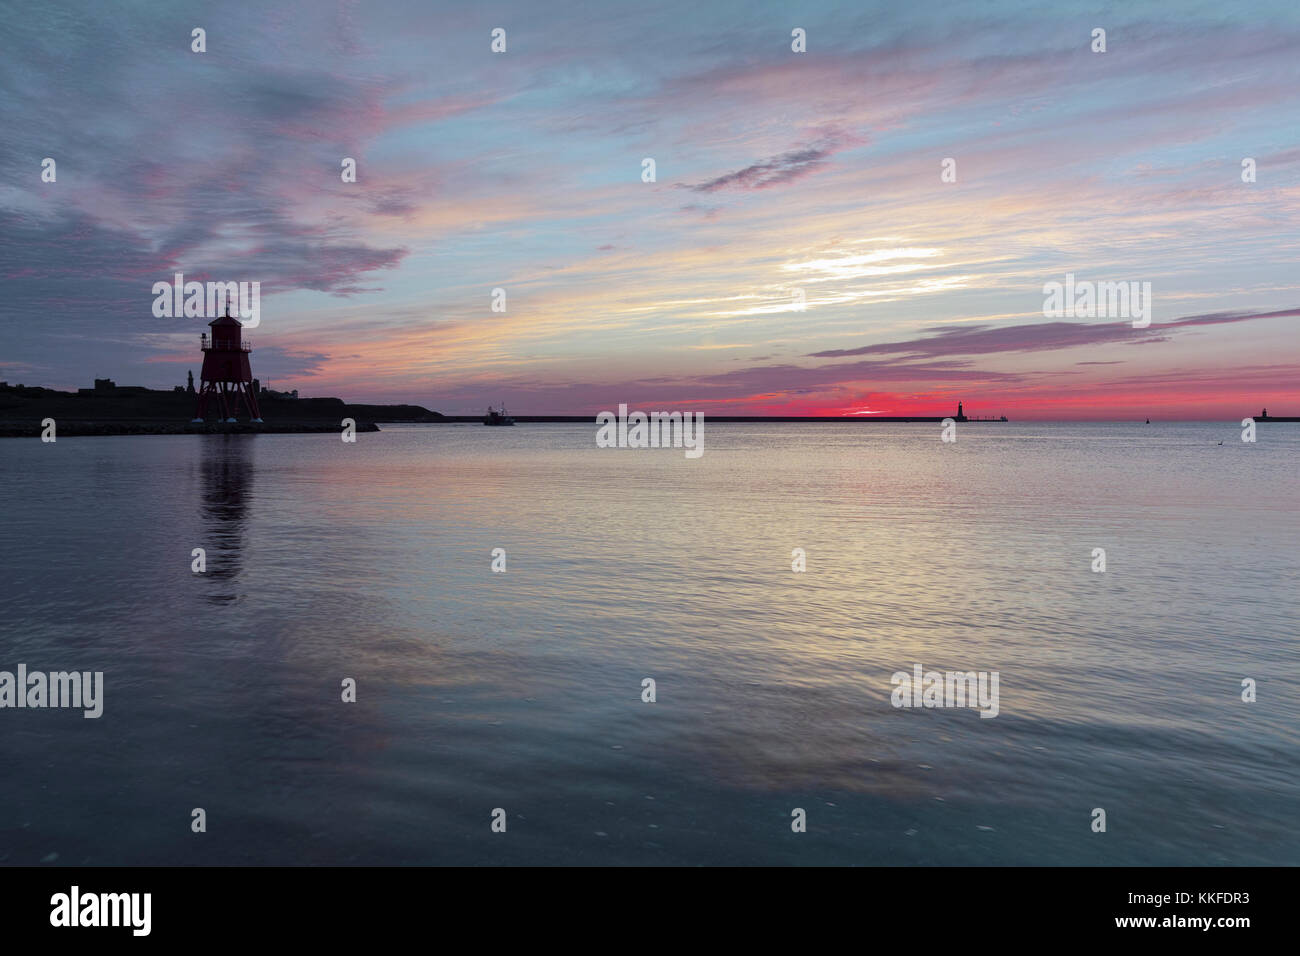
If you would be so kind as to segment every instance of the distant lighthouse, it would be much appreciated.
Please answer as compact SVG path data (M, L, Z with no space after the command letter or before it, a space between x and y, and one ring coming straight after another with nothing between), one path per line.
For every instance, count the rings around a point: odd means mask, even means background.
M220 421L235 422L236 404L241 400L252 422L262 422L253 383L249 354L252 346L241 341L242 325L228 314L209 323L212 332L210 340L206 333L201 335L201 347L203 359L197 402L195 422L205 421L209 400L215 400Z

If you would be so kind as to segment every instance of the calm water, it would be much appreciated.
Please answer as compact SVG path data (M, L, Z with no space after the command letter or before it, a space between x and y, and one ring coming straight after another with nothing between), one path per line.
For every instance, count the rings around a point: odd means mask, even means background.
M964 425L956 446L939 442L937 425L820 426L709 424L701 460L674 450L597 450L592 426L389 426L350 445L322 435L74 438L0 441L0 670L104 670L107 701L99 721L63 710L0 710L0 863L114 863L977 864L1300 864L1300 656L1299 652L1300 425L1260 425L1258 444L1242 444L1235 425ZM918 663L935 670L999 671L1001 715L986 720L970 709L901 710L890 706L890 675ZM490 573L491 549L507 550L508 573ZM208 833L190 833L193 807L207 810ZM1106 808L1108 833L1090 832L1092 808ZM791 833L793 807L807 809L808 833ZM1242 678L1258 680L1258 702L1240 701ZM208 573L190 572L194 547L207 549ZM507 834L489 830L494 807L508 811ZM791 549L807 550L807 573L791 573ZM340 702L344 677L357 679L358 702ZM657 703L641 703L642 678L657 680ZM1090 570L1095 547L1107 549L1107 573Z

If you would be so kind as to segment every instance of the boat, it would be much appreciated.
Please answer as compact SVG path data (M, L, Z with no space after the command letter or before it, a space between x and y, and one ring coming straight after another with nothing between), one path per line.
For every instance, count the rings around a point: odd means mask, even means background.
M1293 423L1300 422L1300 417L1285 417L1269 416L1266 407L1256 419L1256 421L1263 422L1286 422Z
M489 426L512 426L516 423L513 418L507 415L504 403L499 413L490 406L484 419L483 424Z

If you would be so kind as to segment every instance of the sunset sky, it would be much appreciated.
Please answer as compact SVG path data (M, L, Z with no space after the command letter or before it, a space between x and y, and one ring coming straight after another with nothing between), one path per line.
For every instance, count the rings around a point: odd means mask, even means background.
M200 318L154 318L152 285L182 271L188 279L261 281L261 325L250 333L254 374L273 387L360 401L409 401L455 415L505 401L513 413L589 414L618 405L724 414L938 414L965 400L968 413L1028 418L1237 418L1260 411L1300 415L1300 5L1280 3L696 3L388 2L197 4L170 3L7 5L0 23L0 271L0 380L72 389L107 375L119 383L168 388L199 367ZM1043 284L1077 280L1151 282L1154 300L1150 329L1123 319L1044 318ZM341 182L342 158L357 159L358 182ZM192 28L206 29L207 53L190 52ZM42 158L57 160L57 183L41 182ZM807 30L807 53L791 52L793 28ZM491 291L506 289L507 312L491 312ZM506 30L506 53L489 50L494 27ZM955 158L957 182L941 182L941 162ZM1090 51L1096 27L1106 29L1107 53ZM1255 159L1257 182L1242 182L1242 159ZM655 159L657 182L642 182L642 159Z

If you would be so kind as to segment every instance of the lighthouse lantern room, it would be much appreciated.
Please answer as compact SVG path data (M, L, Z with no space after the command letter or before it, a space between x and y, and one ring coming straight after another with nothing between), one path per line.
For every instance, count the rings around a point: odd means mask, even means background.
M262 422L251 373L250 357L251 345L241 339L242 327L238 320L232 317L227 308L227 314L210 322L211 338L205 333L201 335L201 346L203 357L200 388L198 392L195 422L205 421L210 400L216 403L219 420L234 423L236 406L241 400L252 422Z

